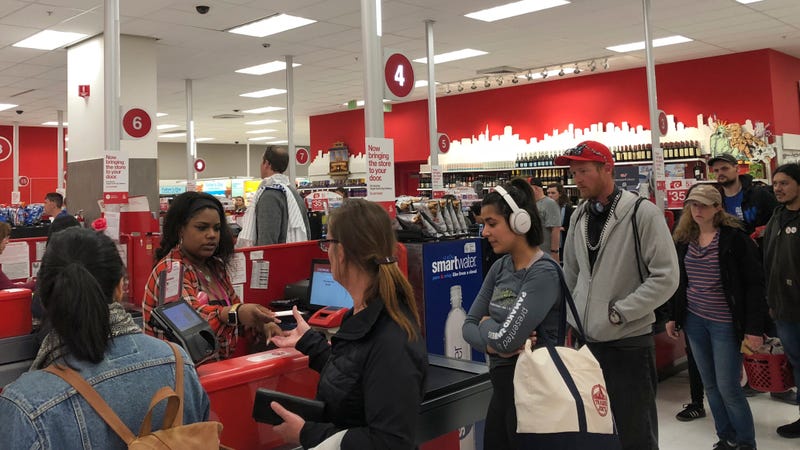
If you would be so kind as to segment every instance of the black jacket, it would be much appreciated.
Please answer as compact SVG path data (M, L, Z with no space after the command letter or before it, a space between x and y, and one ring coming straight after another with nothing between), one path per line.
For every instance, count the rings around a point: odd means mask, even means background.
M720 231L719 244L719 258L721 282L728 305L732 312L735 330L739 339L743 339L744 334L760 336L764 333L767 314L766 291L760 251L753 241L747 234L739 229L723 226ZM686 317L687 307L686 289L689 284L684 260L688 250L688 243L676 243L680 270L680 285L670 301L672 310L671 319L676 321L678 325L683 325Z
M800 323L800 215L791 214L782 204L774 213L773 217L767 226L764 236L764 265L768 282L768 301L773 313L773 317L777 320Z
M316 398L325 402L325 414L330 423L307 422L301 430L300 441L304 448L313 447L340 430L347 429L340 449L366 450L371 449L415 449L415 434L420 405L424 395L424 385L427 368L427 353L424 338L419 334L416 340L409 342L407 334L389 315L382 300L374 300L358 314L347 313L339 330L329 344L321 333L309 330L298 342L295 348L309 356L309 367L321 373Z
M766 225L772 215L774 209L779 205L773 193L767 187L754 186L752 182L753 178L750 174L739 175L739 179L742 185L742 212L744 216L744 220L745 230L748 234L752 234L756 227L762 226Z

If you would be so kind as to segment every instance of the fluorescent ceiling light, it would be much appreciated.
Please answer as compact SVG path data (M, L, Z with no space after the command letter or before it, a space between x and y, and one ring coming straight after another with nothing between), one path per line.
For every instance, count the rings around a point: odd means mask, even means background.
M547 73L548 77L553 77L558 75L560 71L560 69L551 69L553 70L548 70ZM541 79L543 78L541 72L532 72L531 75L531 79ZM565 72L565 74L570 74L573 72ZM523 78L523 76L519 76L519 78ZM526 76L528 75L523 75Z
M281 122L280 120L274 119L262 119L264 120L259 120L255 121L245 122L245 125L262 125L276 123Z
M247 131L246 134L261 134L265 133L274 132L278 130L272 129L258 129L260 130L255 130Z
M31 36L12 45L15 47L30 48L45 50L52 50L75 42L88 36L87 34L80 33L53 31L55 30L44 30Z
M273 144L288 144L288 140L278 140L280 141L275 141L271 143Z
M259 114L266 113L283 110L285 109L284 107L280 107L266 106L268 107L264 107L247 110L242 111L243 113L250 114Z
M415 81L415 88L425 87L428 86L428 80L420 79L422 80L419 80ZM440 82L436 82L435 85L439 85L441 84Z
M184 132L180 133L169 133L160 135L159 138L173 138L182 137L186 136L186 133Z
M694 40L683 36L679 35L676 35L663 38L655 39L651 42L653 47L659 47L683 43L690 42ZM622 53L641 50L645 49L645 42L643 41L608 47L606 48L609 50Z
M155 115L158 117L163 117L168 115L167 113L163 113L159 112Z
M203 142L207 141L214 140L214 138L207 137L203 137L201 138L197 138L196 137L195 142Z
M479 56L487 54L487 52L479 50L471 49L464 49L441 54L434 56L434 64L438 64L473 57ZM420 63L427 64L427 56L422 58L415 59L412 61Z
M47 126L58 126L58 122L56 121L50 121L42 123L42 125ZM63 126L67 126L68 124L68 122L63 122ZM15 104L14 106L16 106Z
M255 75L262 75L279 71L285 70L286 66L286 62L277 60L271 62L254 66L244 68L236 70L235 72L239 73ZM297 63L293 63L293 67L297 67L301 65Z
M745 4L758 3L756 2L764 1L762 0L736 0L738 3Z
M239 95L243 97L258 98L262 98L277 95L284 94L287 92L285 89L272 88L263 90L241 94Z
M357 107L361 107L364 106L365 102L364 100L357 100L356 103ZM383 99L383 103L389 103L392 101L388 99ZM349 102L346 102L341 105L348 106Z
M169 124L161 124L156 127L158 131L159 130L165 130L175 128L179 127L177 126L179 125Z
M19 105L15 104L10 104L0 103L0 111L1 111L16 107Z
M261 137L250 138L247 140L252 141L259 141L270 140L275 139L275 137L267 136L263 136Z
M466 14L464 15L470 18L487 22L491 22L525 14L569 4L571 1L563 0L522 0Z
M278 14L230 29L228 32L256 37L263 37L280 33L289 30L311 24L317 22L315 20L284 14Z

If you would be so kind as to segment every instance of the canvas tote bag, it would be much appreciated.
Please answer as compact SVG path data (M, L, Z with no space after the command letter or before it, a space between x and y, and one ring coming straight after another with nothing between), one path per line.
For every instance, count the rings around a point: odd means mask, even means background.
M586 345L579 350L562 346L548 346L534 350L530 347L530 340L526 340L524 350L518 357L515 368L514 381L514 390L517 420L518 445L520 449L577 450L616 450L621 448L610 408L611 404L600 365ZM553 261L558 270L564 298L562 306L562 324L559 328L559 343L564 343L566 332L566 307L570 309L581 337L585 336L573 299L566 286L561 268Z

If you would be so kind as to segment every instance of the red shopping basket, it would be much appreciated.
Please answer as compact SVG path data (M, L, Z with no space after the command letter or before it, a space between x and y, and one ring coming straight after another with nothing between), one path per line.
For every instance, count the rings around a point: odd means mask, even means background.
M744 355L744 367L748 377L748 383L754 389L764 392L783 392L795 386L795 381L793 377L792 368L785 354L752 354L750 355Z

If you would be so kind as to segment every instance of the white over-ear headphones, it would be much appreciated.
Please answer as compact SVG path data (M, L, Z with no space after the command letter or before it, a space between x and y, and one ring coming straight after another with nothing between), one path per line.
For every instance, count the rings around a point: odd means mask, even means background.
M500 186L495 186L495 191L499 193L512 210L512 212L509 218L509 224L510 228L515 234L522 235L526 234L530 230L531 224L531 219L530 214L526 210L519 208L517 204L504 188Z

